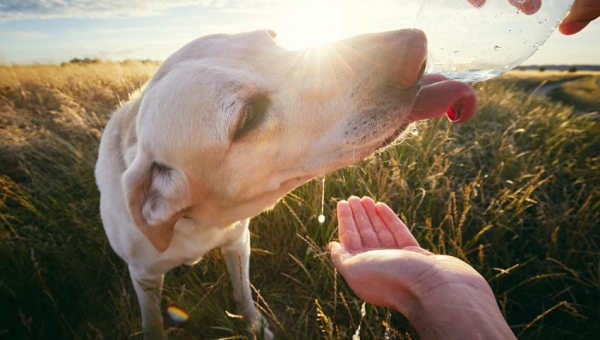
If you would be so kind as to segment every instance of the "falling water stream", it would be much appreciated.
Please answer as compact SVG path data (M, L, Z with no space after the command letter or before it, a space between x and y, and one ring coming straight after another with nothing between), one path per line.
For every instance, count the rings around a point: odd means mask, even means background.
M324 211L324 206L325 188L325 176L322 176L321 179L322 194L321 197L321 213L318 217L318 222L322 224L325 220Z

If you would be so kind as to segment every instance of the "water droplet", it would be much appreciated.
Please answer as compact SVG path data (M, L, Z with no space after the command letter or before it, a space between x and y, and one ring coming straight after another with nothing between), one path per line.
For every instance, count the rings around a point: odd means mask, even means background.
M511 33L512 31L513 30L509 30L508 33Z
M497 45L495 47L494 45L494 50L498 50L502 48L501 47Z
M323 224L325 220L325 216L323 215L319 215L318 218L318 222L322 224L322 222Z
M456 53L455 54L459 52L458 50L457 50L452 53Z
M415 127L414 126L410 132L412 135L417 136L418 134L419 133L417 128Z

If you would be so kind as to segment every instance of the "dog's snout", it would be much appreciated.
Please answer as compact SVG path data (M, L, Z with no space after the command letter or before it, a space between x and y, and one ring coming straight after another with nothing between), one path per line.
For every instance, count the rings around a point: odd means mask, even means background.
M427 53L427 40L423 31L416 29L411 29L392 32L391 40L390 44L395 47L396 51L389 54L389 71L388 78L391 86L401 89L405 89L411 87L420 79L424 72Z
M405 29L379 33L375 33L356 36L339 42L338 47L342 50L358 51L363 58L364 63L374 65L377 70L383 78L386 86L391 86L398 89L406 89L412 87L419 80L423 73L424 65L427 55L427 39L425 33L418 29Z

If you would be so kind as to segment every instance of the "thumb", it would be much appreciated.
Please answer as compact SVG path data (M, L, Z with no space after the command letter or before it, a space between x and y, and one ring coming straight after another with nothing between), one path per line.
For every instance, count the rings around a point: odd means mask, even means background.
M331 254L331 258L334 265L340 272L343 266L343 262L354 255L344 246L337 242L330 242L328 247Z

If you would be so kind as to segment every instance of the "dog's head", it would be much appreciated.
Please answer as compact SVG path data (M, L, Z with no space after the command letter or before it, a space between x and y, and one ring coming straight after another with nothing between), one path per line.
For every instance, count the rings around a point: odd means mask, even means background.
M183 47L163 63L143 93L136 124L138 143L136 157L124 176L130 211L136 223L157 249L162 252L169 246L176 220L185 217L203 224L226 225L259 213L295 187L315 177L355 162L392 143L415 118L411 110L419 89L426 56L426 37L416 29L359 36L305 51L289 51L279 46L272 31L259 31L234 35L216 35L200 38Z

